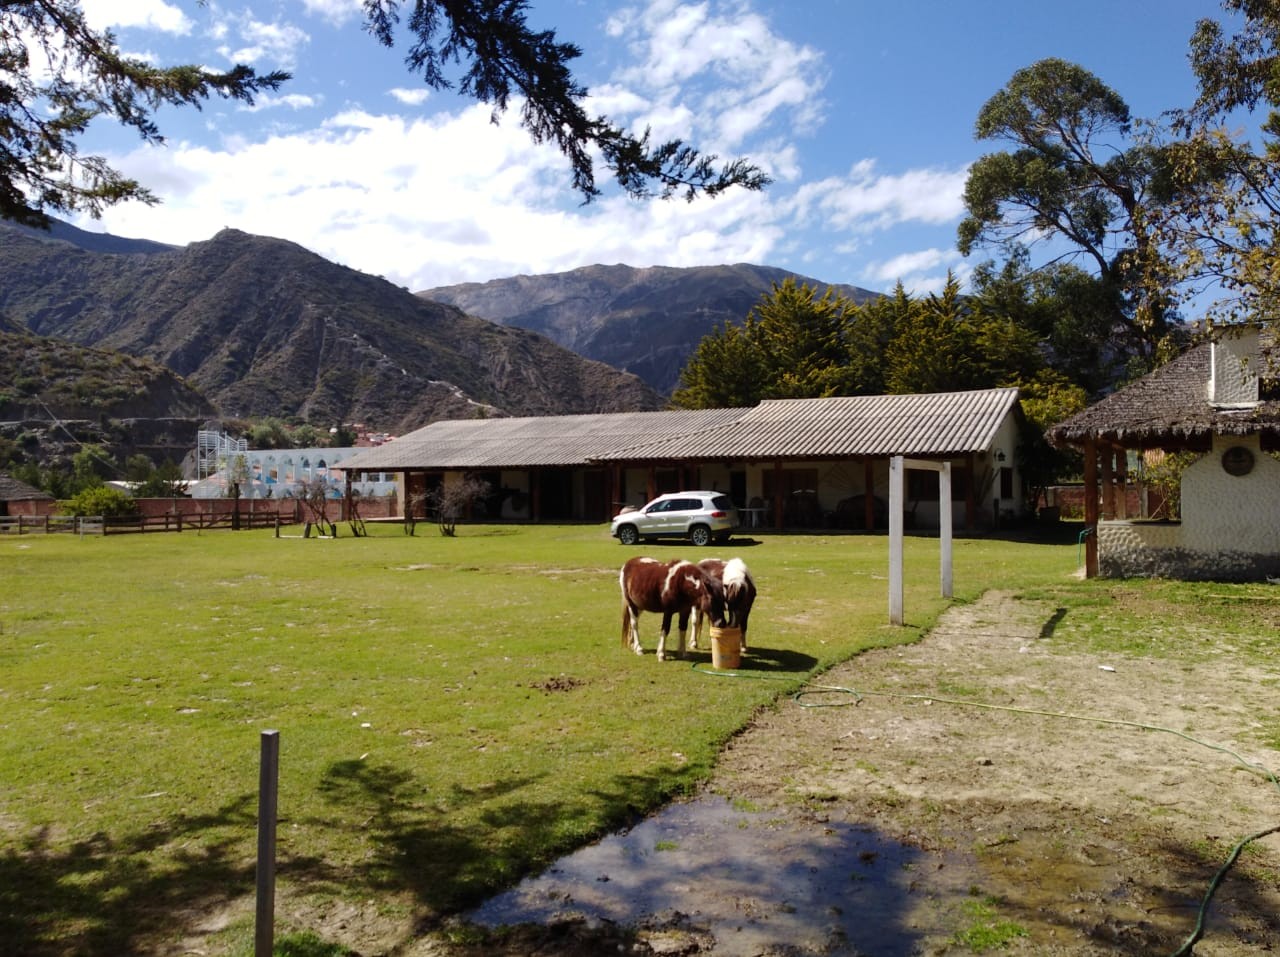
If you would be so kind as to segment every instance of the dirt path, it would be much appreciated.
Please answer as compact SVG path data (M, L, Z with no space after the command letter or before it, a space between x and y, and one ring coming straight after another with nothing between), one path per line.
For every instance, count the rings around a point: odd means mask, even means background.
M727 749L712 788L779 810L864 825L926 852L929 860L916 863L913 892L928 910L955 906L944 872L958 861L976 873L969 895L996 899L994 914L1025 929L1027 936L1010 939L1006 954L1172 954L1193 930L1201 899L1235 841L1280 824L1280 788L1227 753L1194 743L1182 734L1235 752L1273 771L1280 771L1280 754L1257 744L1252 714L1275 707L1276 673L1250 675L1226 660L1190 671L1143 660L1107 661L1064 653L1049 640L1057 610L990 592L980 603L949 609L936 630L916 645L865 654L831 671L821 682L864 690L859 705L845 708L782 707L760 718ZM1280 949L1280 834L1253 843L1214 896L1199 955L1242 955ZM912 953L945 953L958 946L951 934L917 937ZM1075 720L995 708L1025 709L1103 719ZM993 709L951 705L947 698L977 699ZM1174 729L1177 735L1133 725Z

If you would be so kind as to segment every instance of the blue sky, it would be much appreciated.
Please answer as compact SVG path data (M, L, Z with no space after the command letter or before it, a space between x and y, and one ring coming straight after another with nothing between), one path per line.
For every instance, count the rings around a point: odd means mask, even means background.
M656 138L678 137L722 157L747 156L775 179L764 193L735 192L713 200L632 201L612 190L585 207L569 187L567 166L553 148L533 146L512 111L495 127L486 107L447 92L428 91L403 65L404 43L389 51L363 31L359 0L209 0L82 0L92 24L111 27L125 51L162 63L195 62L223 70L234 62L293 72L293 80L252 108L216 100L201 110L165 108L157 116L167 144L154 149L103 123L95 124L81 148L107 156L162 197L159 206L115 206L99 221L75 219L84 228L181 244L209 239L223 226L288 239L339 262L416 290L453 283L562 271L594 263L685 266L741 262L779 266L822 280L889 292L899 279L915 294L939 289L949 268L963 279L981 256L964 259L954 249L967 166L999 145L975 142L971 131L979 109L1018 69L1050 55L1080 63L1118 91L1138 117L1189 104L1195 95L1186 43L1198 18L1222 15L1212 0L702 0L532 0L529 22L583 48L575 73L590 89L594 108L635 129L652 126Z

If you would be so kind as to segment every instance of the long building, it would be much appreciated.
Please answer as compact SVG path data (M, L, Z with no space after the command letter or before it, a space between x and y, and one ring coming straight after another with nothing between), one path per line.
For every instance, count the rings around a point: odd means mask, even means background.
M755 525L780 529L831 528L870 529L887 527L889 461L893 456L952 463L952 495L965 528L979 527L1022 512L1025 498L1015 462L1021 414L1016 388L946 393L767 400L752 408L743 408L439 421L345 460L342 466L350 474L365 471L396 474L403 507L413 509L431 490L465 475L477 476L494 488L483 519L538 522L606 522L624 506L639 506L663 492L697 488L727 491ZM939 519L937 472L910 471L905 506L909 527L937 527Z

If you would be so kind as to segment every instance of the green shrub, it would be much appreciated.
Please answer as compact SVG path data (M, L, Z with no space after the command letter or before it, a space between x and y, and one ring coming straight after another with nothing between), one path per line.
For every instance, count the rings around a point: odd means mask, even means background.
M137 511L137 504L127 493L111 487L101 485L85 489L61 504L62 513L77 516L101 516L108 517L134 515Z

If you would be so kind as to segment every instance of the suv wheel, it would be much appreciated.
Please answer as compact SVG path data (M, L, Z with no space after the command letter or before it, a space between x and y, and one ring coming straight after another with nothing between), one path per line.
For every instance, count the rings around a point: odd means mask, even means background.
M619 540L622 545L631 546L637 544L640 537L636 528L631 525L623 525L618 530L618 536Z
M690 540L693 545L701 547L708 545L711 540L711 533L709 528L704 525L696 525L690 528L688 535Z

